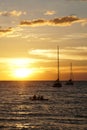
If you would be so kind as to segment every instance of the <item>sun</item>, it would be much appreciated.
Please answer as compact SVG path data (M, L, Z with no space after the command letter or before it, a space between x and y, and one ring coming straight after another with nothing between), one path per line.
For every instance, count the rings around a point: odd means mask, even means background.
M17 77L22 78L27 77L29 73L28 70L29 69L23 68L19 68L21 69L16 69L14 75Z
M32 74L32 70L27 68L17 68L19 69L15 69L13 74L14 76L15 77L21 79L27 78L28 76Z
M32 63L31 59L18 58L18 60L16 57L15 59L11 59L9 62L8 67L9 65L9 77L10 75L11 79L15 79L19 80L24 79L25 80L30 78L30 76L31 78L34 72L34 69L30 67Z

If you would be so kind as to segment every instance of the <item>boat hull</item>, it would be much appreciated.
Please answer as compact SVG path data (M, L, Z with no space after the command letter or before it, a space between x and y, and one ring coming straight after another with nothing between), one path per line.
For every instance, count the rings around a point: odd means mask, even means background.
M61 81L60 83L59 81L55 83L54 82L53 87L62 87Z
M71 80L70 80L66 82L66 85L74 85L73 81Z

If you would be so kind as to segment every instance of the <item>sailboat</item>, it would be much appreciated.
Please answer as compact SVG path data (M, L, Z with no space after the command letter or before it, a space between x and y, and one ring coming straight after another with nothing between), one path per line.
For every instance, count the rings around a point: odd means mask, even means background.
M60 79L59 75L60 77L59 72L59 46L57 46L57 54L58 62L57 60L58 66L58 73L57 77L58 75L57 79L53 85L53 87L62 87L62 85L60 81Z
M72 79L73 74L72 73L72 62L70 65L70 78L66 83L66 85L73 85L74 83Z

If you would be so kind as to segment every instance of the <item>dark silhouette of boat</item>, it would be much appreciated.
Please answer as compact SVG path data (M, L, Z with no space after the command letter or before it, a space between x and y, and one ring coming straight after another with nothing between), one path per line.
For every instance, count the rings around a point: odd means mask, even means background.
M53 87L59 87L57 88L62 87L62 82L61 84L60 79L59 75L60 77L59 72L59 46L57 46L57 56L58 60L57 58L58 70L58 76L57 74L58 77L54 84L53 83Z
M72 79L73 78L72 67L72 62L70 65L70 78L66 83L66 85L74 85L74 83Z
M35 101L47 101L48 99L46 97L45 99L43 95L39 96L41 95L36 96L38 95L32 95L34 96L30 97L30 100Z
M53 85L53 87L62 87L62 85L60 81L59 80L58 78Z

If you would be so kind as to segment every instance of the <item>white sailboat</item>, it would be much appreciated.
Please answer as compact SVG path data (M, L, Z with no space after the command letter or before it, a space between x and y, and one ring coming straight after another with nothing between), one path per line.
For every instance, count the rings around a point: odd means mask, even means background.
M62 85L60 81L60 77L59 70L59 46L57 46L57 55L58 61L57 59L58 68L58 72L57 79L53 85L53 87L62 87Z
M66 85L74 85L74 83L72 79L73 78L72 67L72 62L70 65L70 78L66 83Z

